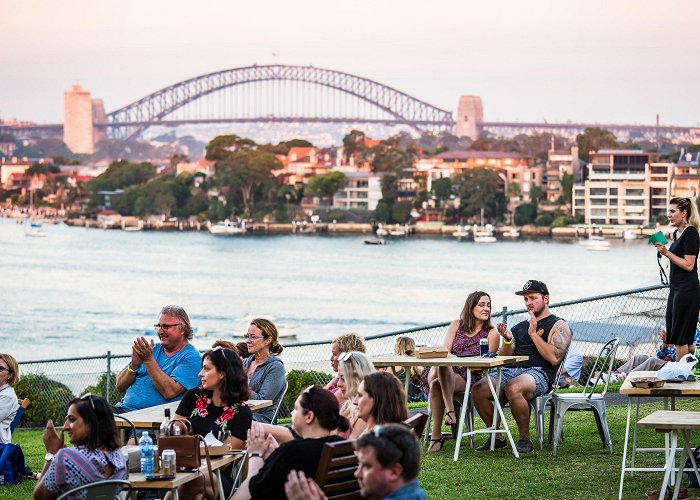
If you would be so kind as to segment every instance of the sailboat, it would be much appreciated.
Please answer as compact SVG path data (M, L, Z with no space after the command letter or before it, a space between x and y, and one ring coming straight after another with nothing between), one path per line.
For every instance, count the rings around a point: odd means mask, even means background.
M497 241L494 235L494 227L490 224L484 225L484 210L482 207L481 212L481 226L479 230L475 224L474 226L474 243L492 243Z
M25 227L25 236L32 237L46 237L47 233L42 228L42 224L41 220L36 220L34 217L34 211L33 207L35 186L35 178L32 178L31 182L30 191L29 216L27 220L27 224Z

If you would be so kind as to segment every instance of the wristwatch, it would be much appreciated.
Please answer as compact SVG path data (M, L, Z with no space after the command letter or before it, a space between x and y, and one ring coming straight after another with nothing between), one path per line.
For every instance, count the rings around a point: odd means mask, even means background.
M257 457L262 458L262 454L257 452L249 452L248 455L249 458L252 458Z
M49 462L53 460L54 456L54 454L49 452L48 451L45 455L45 461Z

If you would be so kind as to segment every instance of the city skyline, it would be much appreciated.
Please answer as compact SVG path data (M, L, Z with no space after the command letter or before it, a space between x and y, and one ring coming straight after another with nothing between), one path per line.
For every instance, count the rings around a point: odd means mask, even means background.
M700 37L693 25L700 6L688 0L662 5L648 1L590 2L564 3L540 0L525 3L506 1L488 5L447 1L423 10L423 3L388 1L376 5L367 1L332 6L315 0L294 5L274 1L261 6L210 2L193 9L190 4L156 1L138 4L132 0L96 4L80 0L66 5L43 1L15 4L5 13L5 40L15 40L11 50L0 51L0 64L8 70L0 81L0 117L56 124L63 120L63 93L77 82L104 101L108 113L168 85L209 72L255 64L299 64L334 69L378 81L434 105L455 112L460 95L480 95L484 102L484 118L488 121L567 121L609 123L653 123L658 112L662 123L691 126L699 124L700 95L696 92L700 71L693 47L700 47Z

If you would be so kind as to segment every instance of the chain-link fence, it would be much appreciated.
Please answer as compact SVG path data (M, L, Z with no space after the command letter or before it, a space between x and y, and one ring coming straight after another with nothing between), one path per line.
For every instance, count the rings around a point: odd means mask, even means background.
M658 332L665 323L665 311L668 289L659 285L549 305L552 313L566 320L574 332L574 344L586 357L595 357L604 343L614 336L621 339L617 354L619 361L638 354L654 355L659 341ZM90 392L106 397L114 403L122 398L114 386L116 375L126 364L131 356L127 354L114 355L109 352L105 356L20 362L22 379L15 388L21 398L27 397L32 401L21 422L24 427L43 426L48 418L62 421L67 403L75 396ZM286 367L291 387L297 387L293 380L303 379L304 384L316 383L325 384L332 376L330 360L330 340L286 345L281 357ZM365 337L369 356L393 352L396 337L411 336L418 345L442 344L449 322ZM526 309L509 310L505 308L492 316L494 324L505 320L510 328L526 318ZM290 389L280 410L280 417L289 416L296 395Z

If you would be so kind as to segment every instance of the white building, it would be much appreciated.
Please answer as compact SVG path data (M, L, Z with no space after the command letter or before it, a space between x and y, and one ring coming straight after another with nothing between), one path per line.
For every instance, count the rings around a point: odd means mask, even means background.
M353 209L357 209L373 211L382 197L381 186L381 176L376 174L365 172L345 172L346 179L346 183L345 187L337 192L333 198L333 207L346 210Z

